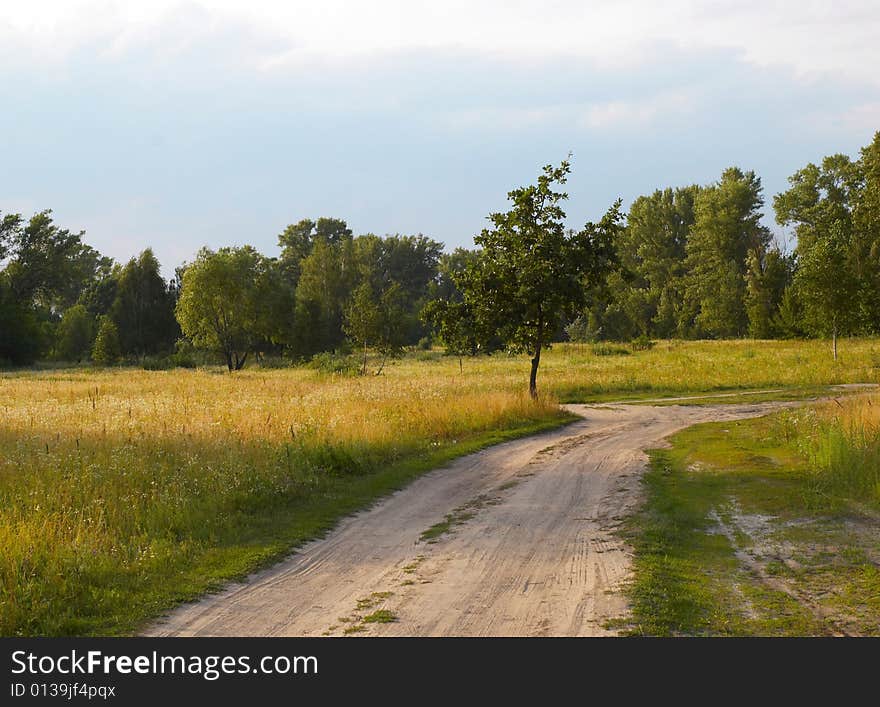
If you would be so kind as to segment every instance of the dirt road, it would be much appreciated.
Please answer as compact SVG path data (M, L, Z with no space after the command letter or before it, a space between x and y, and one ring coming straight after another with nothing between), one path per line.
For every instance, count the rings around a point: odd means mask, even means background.
M704 421L737 419L762 415L780 405L771 403L695 407L610 405L597 407L574 405L567 407L584 418L563 429L498 445L428 474L364 512L344 520L328 537L309 543L284 562L218 594L180 608L146 632L150 635L312 636L316 635L543 636L588 636L613 634L606 621L626 615L626 602L620 591L631 570L627 548L615 535L615 530L640 499L639 477L647 461L642 449L658 446L663 438L682 428Z

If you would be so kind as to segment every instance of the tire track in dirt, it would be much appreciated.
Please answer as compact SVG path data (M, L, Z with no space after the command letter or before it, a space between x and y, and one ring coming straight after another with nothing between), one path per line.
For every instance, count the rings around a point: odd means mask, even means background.
M629 405L565 406L583 418L557 431L497 445L429 473L364 512L345 519L325 538L308 543L287 560L200 601L180 607L145 632L155 636L231 635L236 636L380 635L481 636L585 636L614 634L606 622L626 616L627 606L621 589L630 577L630 552L614 532L640 502L640 477L647 461L643 449L659 446L667 435L695 423L761 416L782 405L767 403L697 407ZM362 623L365 614L377 610L389 611L394 620L387 623ZM426 540L423 533L452 516L448 530Z

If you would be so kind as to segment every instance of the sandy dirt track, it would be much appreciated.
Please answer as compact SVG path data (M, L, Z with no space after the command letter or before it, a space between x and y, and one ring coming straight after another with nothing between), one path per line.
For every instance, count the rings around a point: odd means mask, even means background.
M148 629L147 636L297 636L340 635L347 630L355 635L446 636L588 636L613 634L606 621L624 616L627 608L621 589L630 572L630 555L614 531L640 500L639 478L647 463L643 449L659 446L665 436L695 423L760 416L781 405L770 403L703 406L566 406L584 418L560 430L502 444L462 458L444 468L430 472L368 510L343 520L327 537L309 543L285 561L215 595L181 607ZM443 521L449 513L460 521L430 542L420 536L433 525ZM396 619L388 623L361 623L362 617L386 609Z

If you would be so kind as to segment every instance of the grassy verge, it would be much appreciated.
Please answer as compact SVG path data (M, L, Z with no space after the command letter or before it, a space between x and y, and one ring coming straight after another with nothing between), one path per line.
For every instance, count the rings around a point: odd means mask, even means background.
M323 535L343 517L364 508L421 475L458 457L497 443L555 428L574 418L559 415L545 420L522 421L508 429L476 433L426 450L414 450L396 459L373 458L356 474L341 474L329 468L333 461L325 458L323 473L305 473L285 488L252 489L217 506L202 510L188 497L186 517L165 519L141 537L124 537L117 531L113 537L118 546L84 552L75 546L50 547L38 542L27 543L31 553L6 558L0 591L0 611L4 635L117 635L129 633L176 604L193 599L282 558L303 541ZM22 547L21 537L14 541L15 523L8 520L0 532L10 548ZM216 454L202 455L202 463L216 462ZM230 467L242 461L230 450ZM174 454L169 450L151 450L160 456ZM284 450L276 450L275 457L284 460ZM177 488L182 498L188 490ZM189 489L189 495L198 494L198 489Z
M803 424L805 413L784 413L761 419L700 425L673 436L670 448L652 451L650 471L645 475L646 501L643 510L629 521L626 533L635 550L635 579L630 589L632 620L625 628L631 633L646 635L880 635L880 538L877 507L879 496L866 492L868 485L853 482L851 473L842 481L839 458L862 459L862 478L876 484L876 447L864 446L859 450L856 436L842 444L840 416L829 416L828 407L815 424ZM836 435L837 452L822 456L814 451L824 449Z

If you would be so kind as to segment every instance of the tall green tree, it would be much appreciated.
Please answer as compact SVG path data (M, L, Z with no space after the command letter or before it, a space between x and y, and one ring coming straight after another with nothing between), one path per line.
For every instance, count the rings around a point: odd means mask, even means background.
M696 335L720 338L738 337L746 333L748 325L746 306L746 275L750 253L759 260L763 260L771 238L769 230L761 224L763 201L761 181L753 171L744 172L737 167L725 169L719 182L697 192L694 204L695 217L686 246L686 261L685 300L682 310L682 329Z
M794 281L804 312L804 323L811 333L832 337L833 355L837 358L837 339L840 334L851 332L857 327L864 255L853 219L854 203L858 201L861 182L860 169L847 155L837 154L824 158L820 166L810 163L789 178L790 188L774 198L777 223L783 226L792 226L797 237L797 268Z
M266 315L271 302L271 261L249 246L238 248L222 248L215 252L205 248L200 250L195 261L187 266L183 274L180 296L175 311L183 333L198 347L214 351L222 355L230 372L243 368L249 355L263 338L271 333L266 331L267 322L272 318Z
M38 358L45 345L44 337L40 324L32 307L20 301L12 290L5 272L0 272L0 367L10 364L18 366L31 364Z
M809 248L804 248L800 255L795 280L801 300L804 305L807 323L818 333L831 336L834 360L838 359L838 337L840 333L849 331L853 325L856 313L853 307L854 299L858 291L858 283L849 270L850 244L843 228L836 226L812 241Z
M296 223L288 225L278 238L278 243L282 250L279 260L281 269L295 287L299 279L302 261L310 255L316 242L320 239L326 244L332 247L352 237L352 231L343 219L321 217L315 221L311 219L303 219Z
M11 291L19 301L59 311L75 304L83 288L100 273L108 271L112 264L111 260L102 256L82 241L83 232L75 233L55 225L50 210L36 213L26 224L18 215L4 217L3 226L6 256L12 258L6 269Z
M111 314L118 329L123 354L142 356L171 350L181 333L174 314L174 295L161 275L159 262L149 247L127 263L118 274L115 296L111 309Z
M509 191L510 211L490 214L491 226L475 237L475 242L482 248L479 259L465 271L458 284L470 309L484 327L495 330L511 349L527 353L531 358L529 394L537 397L537 378L542 352L565 316L571 317L584 302L586 292L604 277L613 256L613 238L622 226L619 201L612 207L598 224L588 224L579 233L567 230L564 224L565 214L561 204L568 196L557 188L565 183L570 172L570 163L564 160L559 167L546 166L535 184Z
M333 244L319 237L315 242L310 255L302 261L301 275L296 289L293 328L290 347L294 354L300 356L309 356L322 351L335 350L344 341L343 323L345 307L355 282L355 271L352 239L346 239Z
M858 197L853 206L853 220L854 230L858 237L858 267L860 319L864 330L868 333L876 334L880 333L880 130L874 136L872 142L861 150L858 166L861 183Z
M619 230L615 245L620 265L609 281L611 300L631 325L614 327L618 339L636 335L670 337L675 332L683 298L683 276L685 272L686 245L690 229L695 221L694 202L700 189L697 185L683 188L659 190L650 195L637 198L630 207L626 228Z
M753 338L766 339L777 335L775 323L784 294L791 282L792 270L791 260L783 254L779 248L771 248L762 256L759 251L750 250L747 259L745 303L748 322L748 335Z
M394 356L402 352L405 344L405 296L402 286L394 281L382 291L377 293L369 281L365 279L355 290L345 312L344 330L350 339L362 348L363 354L361 375L366 375L368 347L373 346L383 356L376 375L381 373L389 356Z

